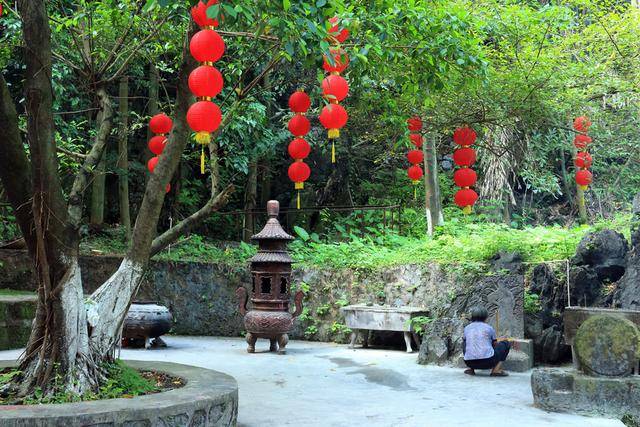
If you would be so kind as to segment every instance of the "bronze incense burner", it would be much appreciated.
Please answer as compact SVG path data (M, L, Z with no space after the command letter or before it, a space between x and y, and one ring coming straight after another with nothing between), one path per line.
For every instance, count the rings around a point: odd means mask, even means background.
M281 354L285 354L285 348L288 342L288 333L292 329L294 320L302 311L302 300L304 295L302 291L297 292L294 299L295 303L295 310L293 314L289 311L291 292L291 282L292 260L287 250L287 244L295 238L285 232L278 221L279 207L279 201L268 201L267 210L269 218L263 230L251 238L257 242L259 247L258 253L251 259L252 286L251 295L252 310L247 311L248 296L245 287L240 287L236 292L240 302L240 312L244 317L244 322L249 353L255 353L255 344L258 338L265 338L270 340L270 351L277 351Z

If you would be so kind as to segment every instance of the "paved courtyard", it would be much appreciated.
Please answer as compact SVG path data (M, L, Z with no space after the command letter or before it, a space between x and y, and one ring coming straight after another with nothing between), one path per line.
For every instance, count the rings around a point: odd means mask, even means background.
M271 353L247 354L245 341L238 339L203 337L164 337L170 348L158 350L123 350L122 357L126 359L170 361L214 369L234 376L239 383L240 393L239 426L407 426L434 427L462 426L474 427L516 424L520 427L535 426L623 426L619 421L551 413L534 408L530 387L530 374L512 374L509 378L467 377L459 369L420 366L416 362L417 354L407 354L401 351L350 349L342 345L296 341L289 342L288 355L280 356ZM17 351L0 352L0 358L7 359L19 356ZM269 342L259 339L257 351L267 351Z

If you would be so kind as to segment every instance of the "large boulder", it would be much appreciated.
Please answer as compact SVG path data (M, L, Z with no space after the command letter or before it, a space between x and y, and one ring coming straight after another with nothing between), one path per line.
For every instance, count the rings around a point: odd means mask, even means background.
M573 259L573 264L580 266L588 266L594 269L599 280L605 282L616 282L624 275L626 264L626 257L629 250L628 242L622 234L615 231L606 229L601 231L587 234L578 245L575 257Z
M435 320L425 327L425 331L422 337L422 341L418 357L418 364L432 364L443 365L449 362L455 357L462 352L462 341L464 330L464 324L462 320L454 318L441 318Z
M577 331L574 341L574 348L582 370L586 373L591 375L613 377L627 376L632 374L637 366L640 355L640 330L629 320L621 317L609 315L592 316L584 322Z
M621 308L627 309L640 310L640 193L635 197L633 206L634 214L634 221L632 226L631 235L632 248L627 257L627 264L625 274L619 282L614 297L614 305Z
M589 266L577 266L570 269L571 299L571 305L587 307L592 306L602 306L602 299L604 295L603 290L603 283L599 277L596 269ZM564 304L567 305L566 295L566 291Z
M543 330L540 336L533 338L534 342L534 346L535 360L542 363L558 364L569 360L571 352L570 351L570 347L566 344L563 333L559 326L554 325Z

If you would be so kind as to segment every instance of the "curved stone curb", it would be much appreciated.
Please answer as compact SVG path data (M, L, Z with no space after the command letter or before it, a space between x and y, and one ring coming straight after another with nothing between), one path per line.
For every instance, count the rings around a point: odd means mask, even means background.
M0 425L4 427L46 427L51 426L82 427L183 427L236 426L238 407L238 387L235 378L216 371L190 366L166 362L126 361L126 364L136 369L160 371L186 380L186 385L180 389L128 399L117 399L54 405L0 406ZM16 362L0 361L0 367L14 366Z

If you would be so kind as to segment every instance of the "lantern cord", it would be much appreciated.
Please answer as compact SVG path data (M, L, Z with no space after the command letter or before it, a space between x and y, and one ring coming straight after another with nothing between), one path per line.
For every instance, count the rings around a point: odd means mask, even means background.
M336 142L332 141L332 163L335 164L336 162L336 150L335 143Z
M204 146L202 146L201 151L201 155L200 164L201 174L205 175L205 157Z
M301 208L301 198L300 191L298 191L297 194L297 209L300 210Z

